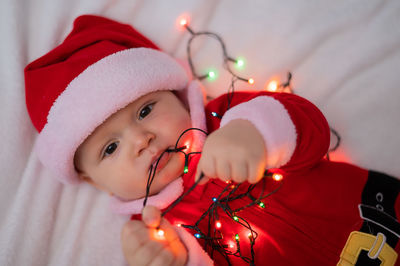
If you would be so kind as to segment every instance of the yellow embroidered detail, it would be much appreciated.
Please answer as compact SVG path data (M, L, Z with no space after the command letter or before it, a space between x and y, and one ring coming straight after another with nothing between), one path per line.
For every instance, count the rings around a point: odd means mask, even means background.
M392 266L395 264L398 255L394 249L389 246L386 242L386 238L384 234L380 233L376 236L369 234L357 231L353 231L350 235L342 252L337 266L350 266L356 263L361 250L365 250L368 251L368 256L372 259L378 258L381 262L381 266Z

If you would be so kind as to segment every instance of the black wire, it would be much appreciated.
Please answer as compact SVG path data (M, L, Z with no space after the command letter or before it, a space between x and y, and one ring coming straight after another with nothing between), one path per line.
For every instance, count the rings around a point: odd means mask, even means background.
M150 193L151 184L153 183L156 171L158 165L160 160L164 154L164 153L168 151L166 150L162 152L162 153L157 160L154 169L152 165L150 167L149 175L146 186L146 194L143 203L143 207L145 207Z
M208 76L208 74L202 75L198 75L196 71L192 60L191 51L191 44L194 39L199 36L205 35L213 38L217 40L219 43L221 47L223 53L224 63L224 68L234 77L238 80L248 82L249 79L244 78L237 75L232 70L229 65L229 62L236 62L236 60L228 56L227 50L224 42L221 37L216 34L212 32L202 31L204 32L195 32L190 28L187 25L186 28L191 34L191 36L189 40L188 39L187 50L188 62L191 69L192 75L198 79L202 80Z
M289 72L287 74L287 81L284 83L278 85L280 86L277 86L282 88L284 88L282 89L288 88L290 93L294 93L293 89L291 85L292 74L293 73Z
M203 179L204 175L202 172L198 180L184 193L173 202L167 209L163 211L161 216L163 217L166 214L172 209L179 203L180 203L182 199L194 189L202 179Z
M326 155L327 160L330 160L330 153L336 150L337 150L337 149L340 145L341 141L341 137L337 131L331 127L330 126L330 130L333 135L335 135L336 139L336 141L335 146L329 149Z

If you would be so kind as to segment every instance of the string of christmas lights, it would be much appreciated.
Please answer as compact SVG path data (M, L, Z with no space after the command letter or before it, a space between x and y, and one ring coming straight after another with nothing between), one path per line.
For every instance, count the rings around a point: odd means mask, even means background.
M282 181L278 187L270 192L266 192L266 178L271 178L278 182L282 180L282 175L265 171L263 179L259 184L253 185L249 185L247 189L244 193L237 193L238 189L244 184L236 184L229 182L225 187L220 194L212 198L212 203L208 208L193 225L180 224L179 226L192 230L196 238L204 240L204 249L211 248L211 258L213 251L219 252L226 260L230 266L231 262L228 256L233 256L238 257L250 265L255 265L254 260L254 247L258 234L246 220L244 217L240 216L240 212L257 204L261 208L265 208L265 204L262 200L278 191L282 185ZM221 213L227 215L234 222L239 224L249 231L249 235L251 258L243 255L240 245L239 235L235 232L234 237L236 244L236 251L233 252L231 247L221 242L223 240L223 236L221 232L222 224L219 218ZM195 130L201 131L202 133L207 134L205 131L197 128L189 128L180 135L173 149L168 149L163 152L179 152L184 154L185 158L185 168L184 172L187 173L189 157L194 154L198 154L201 152L193 152L185 153L186 146L178 147L178 144L183 135L190 131ZM199 179L186 191L178 198L166 209L162 213L162 217L166 214L178 204L188 194L196 187L204 176L202 173ZM145 207L148 198L151 184L154 181L155 171L162 156L161 154L156 163L154 168L151 167L146 190L146 194L144 202ZM247 197L251 202L244 206L237 208L231 208L230 203ZM202 231L199 224L204 220L208 220L207 231ZM251 194L256 186L262 186L261 193L255 195ZM164 231L158 228L158 234L163 235Z
M254 246L258 237L258 234L240 213L248 208L256 206L264 209L266 206L263 200L277 192L283 184L283 175L279 173L274 173L266 170L263 177L259 183L252 185L248 185L244 192L240 193L239 188L243 187L243 184L236 184L229 181L220 194L212 198L210 206L199 218L194 224L190 225L180 224L180 226L191 230L196 238L204 240L204 250L210 249L210 255L212 259L215 251L221 254L228 264L232 266L230 256L239 257L246 263L250 265L255 265L255 261ZM191 35L187 47L187 52L188 60L193 76L200 80L207 78L211 80L215 79L217 75L215 71L210 71L206 74L202 75L198 75L194 66L191 54L191 46L192 42L196 37L204 35L215 39L220 43L224 59L224 68L230 73L232 77L230 86L228 90L228 110L235 91L235 82L242 81L252 84L256 83L253 78L244 78L235 74L230 66L234 62L238 67L243 67L244 63L243 59L234 59L228 55L225 45L221 37L214 33L210 32L195 32L189 27L187 19L182 19L180 23ZM240 244L240 238L238 232L233 235L236 245L236 251L233 244L227 244L221 231L223 225L221 221L221 215L225 215L230 218L232 223L235 223L248 230L248 236L250 247L250 256L244 255ZM188 167L189 157L194 154L200 154L200 151L186 153L187 146L178 147L178 144L183 135L190 131L197 130L207 135L206 131L196 128L189 128L180 135L173 149L168 149L163 152L158 159L154 167L150 167L149 175L146 188L146 196L143 204L145 207L150 192L150 188L155 176L156 171L159 161L165 152L179 152L183 154L185 158L184 173L188 173ZM288 72L287 77L287 81L283 83L279 83L275 80L270 81L266 87L267 90L274 92L284 92L294 93L291 85L292 73ZM186 191L179 197L166 209L162 213L162 217L172 209L197 186L204 176L202 172L200 178ZM268 192L266 188L267 179L271 178L280 184L273 190ZM246 198L251 202L246 205L236 208L231 208L232 202ZM340 135L331 127L331 132L336 136L337 140L336 145L327 152L327 159L329 159L329 153L337 149L340 144ZM257 196L252 193L257 186L261 186L261 191ZM207 222L207 230L203 231L199 228L202 222ZM211 114L218 119L223 118L218 114L214 112ZM165 233L159 228L158 233L162 237Z
M206 74L198 75L195 69L192 58L191 53L191 46L192 42L196 37L203 36L207 36L213 38L217 40L221 46L223 55L223 65L226 70L232 75L232 82L236 82L238 80L244 81L250 84L254 84L254 78L247 78L241 77L234 73L230 66L233 62L236 66L240 68L244 66L244 60L239 58L240 59L235 59L229 56L227 52L226 47L221 37L214 33L205 31L201 32L195 32L189 27L187 19L181 19L180 25L186 28L190 32L191 36L188 42L187 47L188 62L190 66L192 73L194 77L200 80L207 78L211 80L215 79L217 75L216 71L211 70Z

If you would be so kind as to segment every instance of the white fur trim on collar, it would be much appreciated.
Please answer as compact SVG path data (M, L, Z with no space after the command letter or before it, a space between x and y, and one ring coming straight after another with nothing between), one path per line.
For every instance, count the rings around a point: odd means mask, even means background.
M164 189L157 194L149 197L146 204L154 206L160 209L164 209L169 205L183 193L183 182L182 178L178 178L172 182L167 185ZM143 206L144 198L139 199L130 201L124 201L116 197L112 197L111 205L112 211L118 214L128 215L141 213Z

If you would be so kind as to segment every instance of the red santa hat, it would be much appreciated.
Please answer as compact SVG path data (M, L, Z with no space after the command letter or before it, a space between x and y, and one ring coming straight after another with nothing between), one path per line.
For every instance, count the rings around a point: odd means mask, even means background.
M163 52L153 43L129 25L123 24L101 17L90 15L85 15L77 18L74 22L73 30L60 45L45 55L26 66L25 71L26 102L28 111L32 121L39 133L37 141L34 148L43 164L52 171L56 178L65 183L75 183L79 180L73 162L75 151L84 140L102 123L112 114L147 93L160 90L171 90L180 92L185 99L185 104L189 106L192 118L201 111L196 109L203 108L202 95L199 89L199 84L194 82L189 83L189 77L186 70L174 58Z

